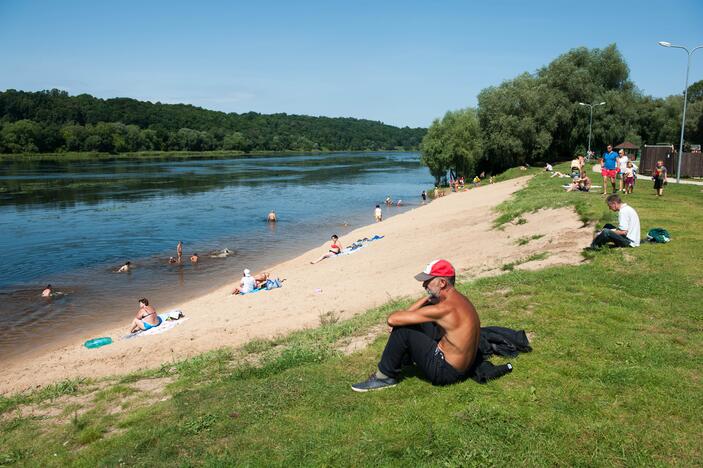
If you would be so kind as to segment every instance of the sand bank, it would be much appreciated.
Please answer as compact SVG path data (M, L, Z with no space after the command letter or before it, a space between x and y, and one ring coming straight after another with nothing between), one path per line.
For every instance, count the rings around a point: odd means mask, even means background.
M350 255L327 259L315 265L308 263L327 250L327 244L270 268L274 276L287 279L282 288L244 296L230 296L230 285L177 306L189 317L187 321L162 334L118 340L127 333L128 322L122 328L106 330L101 334L83 337L70 346L62 346L7 363L0 377L0 394L23 391L67 378L86 377L96 378L160 365L223 346L238 346L254 338L266 338L303 328L319 325L320 315L333 310L345 318L382 304L393 298L422 294L421 287L413 278L430 260L441 257L451 261L461 277L469 278L501 273L500 267L538 252L550 252L546 259L524 264L517 268L532 268L561 263L577 264L581 259L579 251L591 241L592 229L584 228L573 210L567 208L544 211L524 216L528 223L508 226L499 231L492 229L493 208L527 183L528 178L524 177L449 196L375 224L357 229L339 239L346 245L360 238L376 235L386 236ZM96 336L111 336L116 342L98 349L85 349L82 341ZM543 235L522 246L516 242L521 236ZM155 303L158 312L165 312Z

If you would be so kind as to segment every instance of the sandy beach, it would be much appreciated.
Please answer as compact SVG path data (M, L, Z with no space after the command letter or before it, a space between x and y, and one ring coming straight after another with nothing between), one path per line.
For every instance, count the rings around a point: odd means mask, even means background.
M377 223L358 228L340 239L345 246L358 239L378 235L384 237L349 255L327 259L313 266L309 262L326 251L328 242L321 243L320 247L267 269L274 276L285 280L282 288L244 296L230 296L232 285L224 286L211 293L178 305L188 320L163 333L123 340L129 325L84 337L68 346L60 346L7 362L0 377L0 393L5 394L29 390L64 379L80 377L96 378L148 368L225 346L236 347L254 338L267 338L295 330L319 325L321 314L332 311L346 318L396 298L422 294L421 286L412 278L430 261L439 257L449 259L464 279L501 273L502 264L525 258L536 252L549 252L547 259L522 264L516 268L537 268L554 264L576 264L581 261L580 250L590 242L593 229L583 226L573 209L548 210L526 215L527 223L507 225L502 231L493 229L494 207L526 184L528 177L523 177L440 198L429 204ZM97 336L110 336L116 342L98 349L85 349L82 342ZM523 245L515 242L521 237L537 234L544 236ZM155 303L158 313L167 311Z

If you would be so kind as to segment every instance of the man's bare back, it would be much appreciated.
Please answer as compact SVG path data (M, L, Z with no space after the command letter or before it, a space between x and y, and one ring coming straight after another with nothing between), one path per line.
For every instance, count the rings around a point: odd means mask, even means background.
M410 359L433 384L444 385L455 383L465 378L476 358L480 334L480 320L473 304L462 294L454 288L455 276L455 269L448 261L440 259L432 262L414 278L420 281L428 294L417 301L407 309L394 312L387 318L387 324L393 328L378 365L378 370L365 381L351 385L353 391L362 392L395 386L400 378L403 364Z
M441 327L444 333L438 344L439 348L445 355L446 361L459 371L465 371L474 361L478 347L480 332L480 319L471 301L440 277L424 282L425 289L434 287L437 279L445 282L445 286L439 291L437 296L429 296L422 298L405 311L398 311L388 317L388 325L393 326L401 326L427 322L434 322Z
M448 291L447 298L443 304L448 313L436 321L445 333L438 345L445 355L446 361L459 371L464 371L473 364L477 352L480 333L480 321L474 306L469 299L455 289Z

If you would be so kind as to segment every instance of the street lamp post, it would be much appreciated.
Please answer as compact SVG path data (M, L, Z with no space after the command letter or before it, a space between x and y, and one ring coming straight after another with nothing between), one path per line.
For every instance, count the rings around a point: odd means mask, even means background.
M593 108L602 105L606 104L606 102L602 102L595 104L589 104L581 102L577 103L582 106L586 106L590 108L589 126L588 149L588 156L590 159L591 149L591 138L592 124Z
M685 127L685 121L687 105L687 97L689 73L692 54L698 49L703 48L703 45L698 46L689 51L687 47L672 44L669 42L661 41L657 43L662 47L683 49L688 55L687 68L686 73L684 93L684 102L680 137L680 141L677 166L676 182L680 183L681 162L683 154L684 133Z

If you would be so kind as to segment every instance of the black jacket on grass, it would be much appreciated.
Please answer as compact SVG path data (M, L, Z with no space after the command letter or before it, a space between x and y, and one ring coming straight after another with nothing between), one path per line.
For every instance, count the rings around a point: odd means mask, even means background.
M481 327L478 352L475 361L467 375L475 381L479 383L485 383L489 380L498 378L512 371L512 366L510 363L498 366L493 365L487 358L495 354L496 355L508 357L515 357L521 352L529 352L532 350L527 337L523 330L514 330L504 327L490 326L492 327Z

